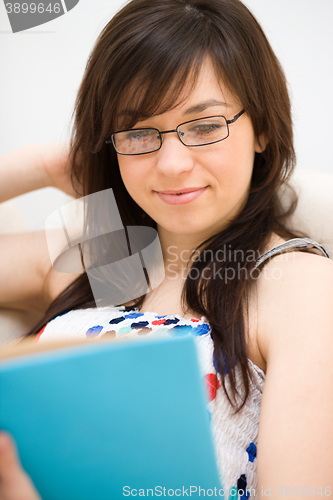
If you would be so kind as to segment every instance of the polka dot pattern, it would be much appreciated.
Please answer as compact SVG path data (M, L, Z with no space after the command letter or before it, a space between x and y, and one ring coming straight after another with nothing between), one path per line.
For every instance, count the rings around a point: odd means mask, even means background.
M208 398L209 401L213 401L215 399L217 390L220 386L220 383L215 373L210 373L205 375L204 380L205 378L206 387Z
M86 335L89 338L93 338L98 336L103 329L103 326L99 325L98 325L91 327L87 330Z
M145 327L149 324L148 321L140 321L142 322L133 323L131 324L131 328L134 329L140 329Z
M115 318L109 321L109 324L118 324L126 319L124 318L126 317L122 316L118 318Z
M141 312L134 308L127 310L123 307L107 307L98 309L80 310L75 310L65 313L51 321L39 332L36 341L44 341L64 339L105 338L116 339L155 338L164 337L181 338L189 335L193 336L198 353L201 374L206 394L208 416L216 433L217 442L217 458L218 466L224 474L225 498L229 500L258 500L254 497L246 498L247 492L243 492L241 487L247 484L247 488L255 488L257 425L254 421L257 417L258 399L250 401L251 409L248 414L242 415L238 414L233 421L229 415L229 405L224 394L219 373L221 368L214 351L214 345L212 341L209 324L205 318L184 318L179 315L160 315L150 312ZM256 399L263 383L256 370ZM225 435L225 429L233 430ZM244 435L245 431L247 438L244 445ZM223 359L226 360L223 352Z
M160 325L165 323L166 321L166 320L164 317L163 319L159 319L154 321L152 321L152 325Z
M142 313L132 313L125 315L125 319L136 319L136 318L144 316L144 314Z
M131 325L127 325L129 326L121 327L119 330L118 334L120 335L124 335L129 333L133 330L132 329Z
M256 457L257 453L257 449L255 443L251 442L249 446L246 450L249 456L249 460L250 462L254 462L254 460Z
M193 332L193 327L190 325L176 325L170 329L168 333L172 336L180 337L185 336Z

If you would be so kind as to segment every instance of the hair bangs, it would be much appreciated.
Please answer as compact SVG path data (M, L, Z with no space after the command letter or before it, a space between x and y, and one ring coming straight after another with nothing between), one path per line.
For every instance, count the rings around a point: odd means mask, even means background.
M211 51L211 32L209 19L196 9L170 3L170 10L164 9L161 13L153 4L141 10L137 2L138 9L132 23L130 32L114 33L112 44L105 48L103 62L105 87L100 89L104 95L103 115L100 122L109 127L108 134L132 127L140 120L163 113L177 106L185 100L194 88L204 59ZM142 26L143 21L146 27L143 33ZM177 11L177 19L175 23L175 11ZM105 93L109 94L105 101Z
M159 115L177 107L184 102L194 89L204 59L201 57L195 60L179 67L174 66L172 73L164 71L161 71L158 78L151 78L151 74L144 72L126 87L124 89L116 111L115 128L118 130L124 130L132 127L138 122L153 116Z

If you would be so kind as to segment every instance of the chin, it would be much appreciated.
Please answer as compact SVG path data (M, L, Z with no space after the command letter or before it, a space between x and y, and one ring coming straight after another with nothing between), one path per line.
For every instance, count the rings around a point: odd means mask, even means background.
M174 221L176 220L167 221L167 223L161 223L157 222L158 225L165 230L173 234L182 235L190 235L199 234L209 230L209 226L206 224L200 223L202 224L195 224L192 218L192 221L180 222Z

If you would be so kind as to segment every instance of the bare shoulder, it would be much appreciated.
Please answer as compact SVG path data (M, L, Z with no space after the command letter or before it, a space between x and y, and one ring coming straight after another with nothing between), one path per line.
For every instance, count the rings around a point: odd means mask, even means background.
M295 337L298 341L302 331L310 329L314 332L319 330L325 332L329 323L333 328L333 261L323 256L304 252L295 251L275 256L265 265L256 281L253 291L252 308L255 312L258 347L266 362L273 348L275 353L278 341L282 343Z
M294 306L303 300L308 295L314 299L314 292L326 289L333 291L333 260L327 258L323 256L306 252L295 251L277 255L267 262L256 278L256 288L259 302L274 307L274 303L285 306L291 301Z
M307 252L295 251L294 251L275 256L266 263L260 273L256 277L256 287L261 299L265 299L264 295L268 294L267 299L271 299L271 294L275 295L282 287L288 293L285 288L293 287L298 287L302 284L310 283L313 285L332 286L333 261L324 256ZM284 298L279 296L278 300ZM297 296L293 298L297 300Z

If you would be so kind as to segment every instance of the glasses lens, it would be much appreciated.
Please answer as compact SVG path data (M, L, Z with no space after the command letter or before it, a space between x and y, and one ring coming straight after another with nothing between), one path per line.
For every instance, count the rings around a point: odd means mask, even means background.
M134 155L139 154L146 153L158 150L160 147L160 137L158 131L154 129L134 129L128 131L115 133L113 136L114 145L116 150L119 154L130 155Z
M229 134L228 127L226 120L223 116L213 116L215 117L210 117L192 121L180 126L178 129L179 134L183 143L188 146L195 146L208 144L220 141L228 137Z

